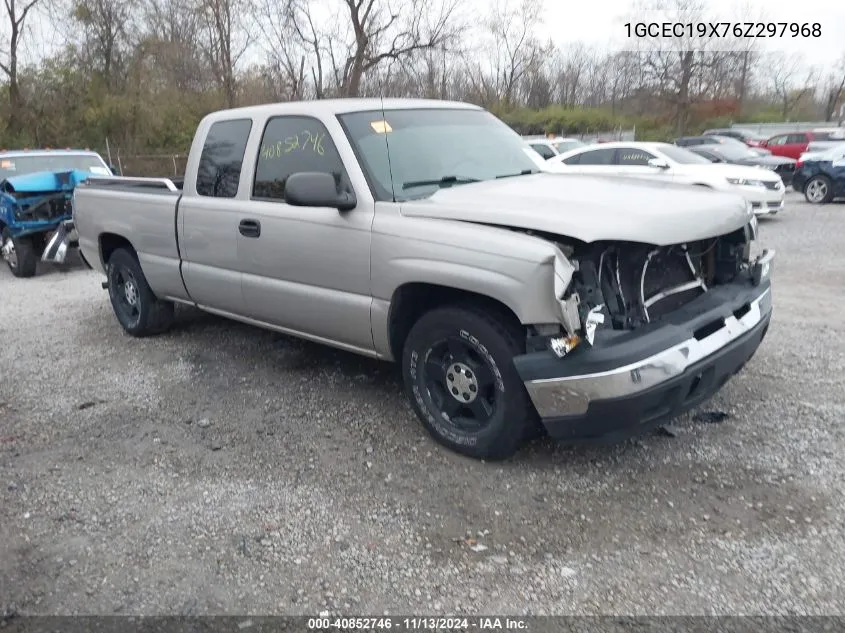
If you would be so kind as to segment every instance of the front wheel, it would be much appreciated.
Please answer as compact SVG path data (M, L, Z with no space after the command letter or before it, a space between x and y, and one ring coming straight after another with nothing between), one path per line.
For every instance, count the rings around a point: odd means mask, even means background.
M833 195L833 188L830 179L824 176L815 176L808 181L804 191L805 199L812 204L825 204L831 202Z
M113 252L107 264L108 291L115 315L126 332L135 337L142 337L161 333L169 328L174 318L174 307L172 303L158 299L149 287L135 253L122 248Z
M13 237L8 228L4 228L2 234L2 241L0 241L0 250L13 275L20 278L33 277L36 273L38 258L35 240L30 236Z
M403 375L407 394L417 415L431 435L440 443L455 451L475 458L496 460L511 457L533 429L535 415L527 393L513 363L514 356L524 352L524 339L518 327L506 325L506 319L498 319L473 306L437 308L422 316L410 331L403 350Z

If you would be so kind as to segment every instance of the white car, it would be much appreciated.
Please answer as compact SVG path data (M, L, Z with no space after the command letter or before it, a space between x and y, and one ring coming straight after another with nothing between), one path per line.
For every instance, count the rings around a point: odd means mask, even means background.
M585 142L573 138L554 137L556 138L536 138L524 139L527 146L534 150L545 160L553 158L563 153L579 147L587 146Z
M845 148L845 141L815 141L809 143L806 151L801 154L798 160L801 164L802 163L808 160L813 160L821 158L826 155L832 150L836 148Z
M570 173L619 176L701 186L739 194L749 202L756 215L772 215L784 209L785 188L781 179L775 172L762 167L715 163L686 149L666 143L628 142L613 142L574 149L546 161L546 170L558 173Z

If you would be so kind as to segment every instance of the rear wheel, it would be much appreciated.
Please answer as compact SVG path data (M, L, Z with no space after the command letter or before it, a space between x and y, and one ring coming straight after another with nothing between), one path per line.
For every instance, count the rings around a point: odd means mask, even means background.
M2 234L2 243L0 247L3 257L6 261L12 274L21 278L31 277L36 274L38 255L35 239L31 236L13 237L8 228L4 228Z
M142 337L156 334L166 331L172 324L174 317L174 307L172 303L158 299L148 285L136 256L132 251L121 248L113 252L107 263L107 274L109 295L115 315L125 331L133 336Z
M524 386L513 364L513 357L524 352L524 339L519 328L474 306L436 308L421 317L410 331L403 350L403 375L407 394L416 413L430 434L440 443L455 451L475 458L504 459L513 455L534 428L535 414Z
M831 202L833 195L833 188L830 179L825 176L815 176L808 181L804 190L805 199L812 204L825 204Z

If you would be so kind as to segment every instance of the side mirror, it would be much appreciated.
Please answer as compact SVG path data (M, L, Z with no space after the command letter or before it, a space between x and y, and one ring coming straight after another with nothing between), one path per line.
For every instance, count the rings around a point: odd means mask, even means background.
M121 176L120 171L117 166L113 165L109 165L109 168L112 174L116 176Z
M324 172L299 172L290 175L285 182L284 195L285 202L293 206L314 207L328 207L335 208L341 211L347 211L356 207L357 201L353 192L339 192L335 178L332 174Z
M648 160L648 166L653 167L660 169L669 169L669 164L665 160L658 158L653 158Z

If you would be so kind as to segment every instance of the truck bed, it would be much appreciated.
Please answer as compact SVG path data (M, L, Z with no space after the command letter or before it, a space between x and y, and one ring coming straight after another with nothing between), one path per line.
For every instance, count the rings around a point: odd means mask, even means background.
M123 236L131 236L131 245L138 254L148 281L162 295L177 298L187 298L180 271L180 257L176 220L182 191L172 180L164 178L105 177L89 179L74 190L74 223L79 235L79 246L87 261L96 269L106 273L100 257L101 246L96 235L101 237L103 251L126 240ZM116 236L113 244L107 244L111 235Z

